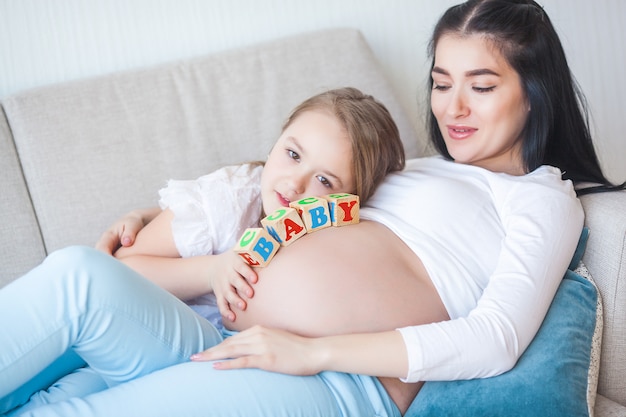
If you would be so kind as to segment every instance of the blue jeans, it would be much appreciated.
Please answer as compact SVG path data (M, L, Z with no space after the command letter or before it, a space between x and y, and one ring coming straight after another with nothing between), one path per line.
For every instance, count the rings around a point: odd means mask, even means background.
M251 369L228 371L215 371L210 362L196 363L188 361L190 355L222 342L224 335L180 300L146 280L113 258L88 247L71 247L53 253L37 268L0 290L0 415L85 417L92 416L196 416L283 415L338 416L359 415L399 416L398 411L376 378L331 372L305 377L292 376Z

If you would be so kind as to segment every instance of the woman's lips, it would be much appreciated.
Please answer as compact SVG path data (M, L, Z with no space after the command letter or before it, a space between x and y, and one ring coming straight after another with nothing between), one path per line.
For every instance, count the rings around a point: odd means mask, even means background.
M460 140L466 139L475 133L478 129L465 126L451 126L447 126L448 130L448 134L451 139Z

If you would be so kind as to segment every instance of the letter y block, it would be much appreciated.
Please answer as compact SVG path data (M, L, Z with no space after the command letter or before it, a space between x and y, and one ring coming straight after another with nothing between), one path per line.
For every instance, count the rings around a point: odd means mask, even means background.
M360 205L359 197L360 196L346 193L340 193L336 194L330 194L323 197L328 201L331 220L333 226L344 226L359 223L360 219L359 215Z

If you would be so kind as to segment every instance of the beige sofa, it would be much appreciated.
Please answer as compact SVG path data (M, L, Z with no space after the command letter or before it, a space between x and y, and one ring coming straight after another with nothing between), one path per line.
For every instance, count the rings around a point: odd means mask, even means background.
M40 262L50 251L73 244L93 245L101 232L121 214L137 207L156 205L158 188L170 178L186 179L197 177L222 165L264 158L279 133L280 127L289 110L308 96L329 88L350 85L374 95L386 104L396 119L409 157L419 156L420 145L413 128L423 117L404 112L362 36L355 30L337 29L297 36L264 44L171 64L31 90L3 99L0 120L0 162L4 180L0 211L3 221L0 227L0 286L5 285ZM604 304L604 328L596 416L626 416L626 192L583 197L583 201L591 234L584 261L600 289Z

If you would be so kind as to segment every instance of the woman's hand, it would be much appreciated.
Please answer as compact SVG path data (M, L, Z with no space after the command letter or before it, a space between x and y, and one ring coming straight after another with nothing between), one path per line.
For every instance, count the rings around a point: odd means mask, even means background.
M324 371L334 371L369 375L381 377L407 378L408 362L407 351L401 333L394 330L376 333L353 334L318 337L303 337L283 330L271 329L260 326L255 326L227 338L220 344L190 357L194 361L215 361L214 368L222 370L245 368L257 368L269 371L295 375L311 375Z
M162 211L156 207L155 208L141 209L131 211L120 218L103 233L97 242L95 248L110 255L114 254L119 247L128 247L133 245L138 232Z
M233 306L242 311L247 308L247 303L243 297L249 299L253 297L254 291L251 285L257 282L258 278L256 272L237 254L233 251L227 251L223 253L215 256L217 261L212 269L210 273L210 283L212 290L216 297L218 307L221 314L227 319L231 321L236 321L236 315L231 307Z
M221 370L244 368L257 368L269 371L295 375L312 375L321 371L317 364L321 363L315 359L320 356L322 350L316 348L316 339L299 336L283 330L271 329L259 326L255 326L249 329L227 338L222 343L203 352L191 356L192 361L219 361L214 363L214 367Z

